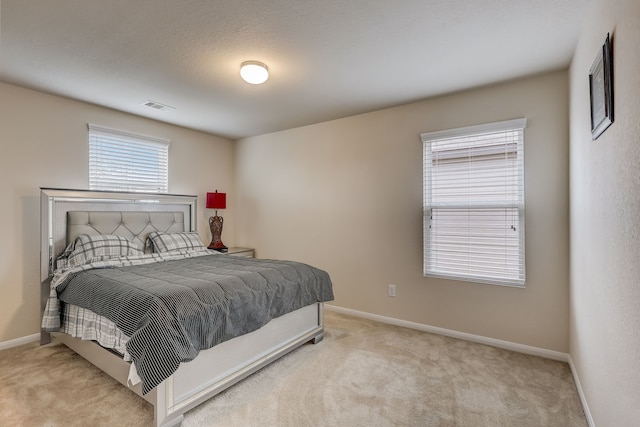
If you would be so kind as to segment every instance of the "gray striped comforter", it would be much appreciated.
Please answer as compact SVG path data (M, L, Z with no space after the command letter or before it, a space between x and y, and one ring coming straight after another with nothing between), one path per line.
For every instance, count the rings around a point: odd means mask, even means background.
M211 255L120 267L99 268L71 273L55 286L61 301L89 309L111 320L127 335L131 337L126 346L141 378L143 393L147 393L178 369L179 363L193 360L200 351L232 338L257 330L272 319L310 304L333 300L333 295L330 277L326 272L305 264L288 261L265 260L228 256Z

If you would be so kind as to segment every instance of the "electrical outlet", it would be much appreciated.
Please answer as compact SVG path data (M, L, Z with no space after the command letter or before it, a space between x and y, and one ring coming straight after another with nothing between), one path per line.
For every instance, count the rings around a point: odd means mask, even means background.
M388 296L393 297L397 296L396 295L396 285L391 284L389 285L388 286Z

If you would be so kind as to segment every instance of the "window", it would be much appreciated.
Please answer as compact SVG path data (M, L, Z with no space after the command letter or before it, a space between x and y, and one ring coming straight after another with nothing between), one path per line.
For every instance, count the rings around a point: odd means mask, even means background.
M140 135L89 124L89 189L95 190L168 193L168 148L171 141L158 138Z
M430 276L502 285L525 287L524 229L524 161L523 134L527 119L518 119L508 121L421 134L424 147L424 276Z

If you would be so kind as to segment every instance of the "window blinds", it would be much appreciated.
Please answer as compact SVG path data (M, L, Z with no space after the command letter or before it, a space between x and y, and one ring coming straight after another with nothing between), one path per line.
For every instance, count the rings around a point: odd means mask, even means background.
M99 190L168 193L168 148L171 141L163 139L130 133L89 124L89 187L93 190Z
M524 235L524 165L523 132L526 125L526 118L438 132L425 133L421 135L424 146L424 275L522 287L525 281Z

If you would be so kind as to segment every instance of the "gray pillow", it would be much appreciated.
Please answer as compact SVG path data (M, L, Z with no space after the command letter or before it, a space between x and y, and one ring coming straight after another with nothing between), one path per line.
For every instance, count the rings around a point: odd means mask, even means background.
M186 232L164 233L155 231L148 234L148 240L151 244L153 251L157 253L164 252L168 252L178 250L192 250L205 249L205 248L197 232Z
M57 268L72 267L106 259L115 259L125 256L142 255L143 251L138 247L136 243L129 240L124 237L115 235L101 234L94 235L82 234L77 237L65 250L62 255L58 257L57 264Z

